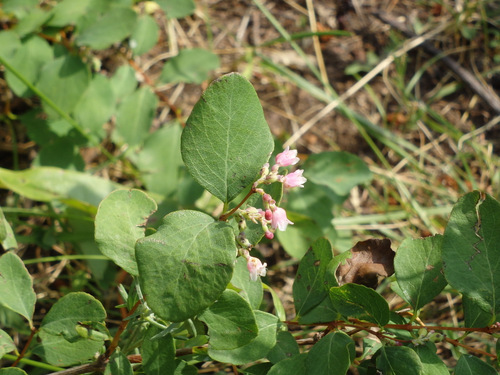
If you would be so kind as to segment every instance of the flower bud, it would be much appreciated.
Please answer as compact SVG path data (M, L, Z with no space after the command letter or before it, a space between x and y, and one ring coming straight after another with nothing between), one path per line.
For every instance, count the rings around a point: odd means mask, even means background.
M266 263L262 264L262 262L257 258L249 256L247 259L247 268L249 271L251 280L253 281L257 281L257 277L260 276L265 276L267 271L266 268L267 264Z
M286 212L283 208L277 207L276 208L273 213L271 222L271 226L273 229L277 229L281 231L285 231L288 224L294 224L287 218L286 213Z
M303 188L304 186L303 184L308 180L304 177L302 177L303 170L298 169L292 173L285 175L283 179L283 183L285 188L289 188L298 187Z
M297 150L289 150L288 146L283 152L278 154L275 159L277 165L281 166L279 167L284 167L288 166L293 165L299 162L300 160L297 156Z

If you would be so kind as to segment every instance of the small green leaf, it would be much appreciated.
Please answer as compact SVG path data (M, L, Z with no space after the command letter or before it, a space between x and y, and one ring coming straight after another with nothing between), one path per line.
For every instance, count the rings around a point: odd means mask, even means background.
M95 240L101 252L110 258L118 265L132 275L138 275L138 271L135 256L135 245L137 240L145 236L145 228L148 218L156 211L157 207L156 203L142 191L133 189L131 190L117 190L104 199L99 206L95 221Z
M362 285L348 283L340 287L332 287L330 290L330 297L335 308L341 314L346 317L352 317L371 322L382 326L388 323L390 314L388 305L385 299L374 290Z
M253 309L258 309L262 302L263 294L263 290L262 283L253 281L250 278L246 260L242 257L238 257L235 266L231 282L232 285L237 288L240 289L239 293L248 301Z
M306 360L307 374L323 375L345 375L355 357L355 343L348 335L343 332L337 332L328 334L315 344L311 349Z
M17 242L13 231L11 226L6 219L3 212L0 207L0 245L2 245L3 249L7 251L13 249L17 248Z
M406 239L402 242L395 255L394 264L396 278L406 300L413 306L414 310L418 310L428 303L443 290L447 283L443 275L441 254L442 236L436 235L437 236L418 239Z
M115 351L110 358L108 363L105 368L104 375L113 375L117 374L122 375L133 375L133 371L131 363L123 353L119 351Z
M249 343L236 349L230 350L217 350L209 348L208 353L211 358L220 362L232 363L233 364L238 365L252 362L265 357L270 350L276 345L276 333L278 318L271 314L256 310L255 315L259 332L257 337Z
M96 336L85 338L79 333L77 329L82 323L89 326L96 325L100 325L104 328L104 321L106 317L106 311L100 302L89 294L79 292L67 294L57 301L45 316L42 322L39 335L41 342L38 346L34 348L34 352L44 358L48 362L57 366L68 366L87 361L92 358L103 347L104 339L102 336Z
M142 290L146 297L149 305L156 314L164 319L175 322L186 320L199 313L212 304L222 293L231 279L236 252L232 228L228 224L216 221L211 217L201 212L184 210L171 213L163 218L163 223L155 234L139 240L136 245L136 256Z
M131 34L135 27L137 20L137 13L129 7L123 6L113 6L106 12L102 14L87 24L85 28L80 31L76 38L76 43L81 46L86 45L93 49L100 50L106 49L114 43L121 41Z
M139 17L135 28L131 35L129 43L133 51L137 55L141 55L147 52L157 44L159 33L159 29L157 24L154 18L149 15L144 15Z
M5 354L13 351L17 349L11 337L4 331L0 329L0 358L2 358Z
M383 346L380 350L380 354L377 358L377 369L382 371L384 375L422 375L422 364L420 359L416 352L410 348L405 346L397 347L396 346L392 347Z
M297 375L307 375L306 361L309 353L303 353L294 356L290 358L284 359L274 365L266 374L269 375L286 375L290 374Z
M215 303L197 317L208 325L209 347L218 350L228 350L235 349L247 344L257 336L258 330L254 314L251 307L247 301L236 292L232 290L225 290Z
M483 198L480 192L475 191L467 194L459 200L453 209L443 237L442 254L444 265L445 276L451 286L467 296L470 302L478 304L479 308L490 314L490 320L487 324L491 324L499 319L500 313L500 233L497 226L500 221L500 203L486 193ZM469 319L466 316L466 320L471 321L476 319Z
M436 353L436 347L433 342L428 342L424 345L417 345L414 349L421 361L423 375L449 375L449 371L443 361Z
M188 170L197 182L211 193L224 202L229 202L254 181L263 165L268 159L273 149L273 140L257 95L251 84L243 77L234 73L222 77L212 83L195 106L188 120L183 132L181 142L182 156Z
M333 250L329 241L323 237L314 242L299 264L296 277L293 286L293 295L296 313L299 317L305 314L319 304L326 298L328 298L328 291L329 283L326 279L328 264L333 258Z
M24 37L31 33L38 33L42 31L42 27L46 22L52 15L51 13L39 8L32 8L28 14L22 18L14 28L15 31L19 36Z
M310 155L304 165L304 174L308 179L316 184L330 188L336 195L347 195L353 187L359 184L367 182L371 179L371 172L364 162L359 157L347 152L324 152L322 153Z
M169 375L174 374L175 362L175 345L174 340L171 334L168 334L159 338L152 340L152 338L162 331L159 328L154 326L150 326L145 335L143 343L141 347L142 363L144 370L147 375Z
M21 259L13 252L8 252L0 257L0 303L9 309L23 316L29 321L30 327L33 326L32 318L36 301L36 296L33 287L33 283L29 273Z
M195 4L193 0L155 0L160 6L166 14L167 18L170 19L179 18L183 18L190 15L194 13L195 9Z
M162 83L175 83L182 82L187 83L200 84L209 78L209 73L219 67L220 63L219 57L210 51L198 48L189 49L181 50L178 55L168 60L163 67L159 80Z
M71 55L64 55L53 60L49 60L43 67L40 72L40 77L36 85L38 89L48 97L62 110L69 114L74 108L87 88L90 81L90 74L88 66L83 63L79 57ZM41 102L44 110L51 118L59 118L59 115L49 106L45 102Z
M291 333L287 331L279 331L277 335L277 339L276 344L267 355L267 358L273 363L277 363L283 360L291 357L298 356L300 352L297 342Z
M498 375L498 372L491 366L480 359L472 355L467 355L463 354L459 359L455 369L455 375Z
M110 82L114 93L114 97L120 101L125 98L132 94L136 89L138 84L137 80L135 76L135 71L130 65L126 64L119 67L116 71L114 75L110 78Z
M115 142L128 144L131 147L140 144L147 136L153 120L158 102L156 95L148 87L142 87L123 100L118 109L116 116L116 127L113 133L113 138Z

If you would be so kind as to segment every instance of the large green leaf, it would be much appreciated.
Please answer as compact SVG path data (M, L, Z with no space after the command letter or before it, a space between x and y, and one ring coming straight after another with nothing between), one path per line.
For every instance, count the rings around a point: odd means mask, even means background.
M100 327L104 331L104 321L106 317L106 311L100 302L89 294L79 292L67 294L56 302L45 316L42 322L39 335L41 342L33 351L43 357L48 362L57 366L67 366L88 361L103 347L105 336L99 332ZM82 328L86 335L82 335Z
M163 67L159 80L162 83L175 83L180 82L200 84L209 78L209 73L219 67L220 63L218 56L211 52L200 48L189 49L181 50L178 55L168 60Z
M238 348L231 350L217 350L209 348L208 353L212 359L222 362L231 363L237 365L244 364L264 358L267 354L274 346L276 342L276 333L278 318L271 314L256 310L255 315L258 327L258 335L254 340L247 344Z
M415 310L419 309L429 302L440 293L447 283L442 270L442 261L441 254L442 236L438 235L437 236L418 239L406 239L402 242L395 255L394 264L396 278L406 300L412 305Z
M181 146L183 159L189 171L198 183L218 198L224 202L229 202L254 181L263 165L268 159L273 149L273 140L257 95L251 84L241 75L233 73L222 77L212 83L195 106L188 120L182 135Z
M6 169L0 168L0 188L4 188L15 192L30 199L39 201L64 200L68 200L72 199L92 205L96 207L104 197L121 186L106 179L79 172L66 170L52 167L41 167L18 171L13 171Z
M297 375L307 375L306 360L309 353L302 353L289 358L283 360L275 364L266 374L269 375L286 375L290 374Z
M21 259L13 252L6 252L0 259L0 302L2 305L26 318L31 326L34 325L32 321L36 300L36 296L33 287L33 283L30 275Z
M343 332L335 332L327 335L315 344L309 352L306 362L307 372L309 374L322 375L345 375L355 357L355 343L348 335Z
M498 372L493 367L476 357L472 355L462 355L459 360L456 366L454 375L498 375Z
M157 207L155 201L141 191L132 189L133 190L118 190L112 193L100 203L95 220L95 240L101 252L110 258L118 265L128 272L133 275L138 275L138 271L135 256L135 245L137 240L145 236L145 228L148 218L156 211Z
M457 203L452 211L449 222L444 233L442 253L446 278L451 286L467 296L470 303L476 303L480 309L490 313L490 319L489 324L499 320L500 314L500 232L497 227L500 220L500 203L487 194L483 196L476 191L465 195Z
M324 152L322 153L310 155L303 166L304 170L304 174L308 179L316 184L324 186L332 190L335 194L343 196L348 194L353 187L359 184L367 182L371 179L371 172L363 161L358 157L347 152Z
M424 345L419 345L414 347L414 349L421 361L422 369L422 375L449 375L449 372L444 362L436 353L437 350L435 344L429 341Z
M62 110L69 114L74 108L87 88L90 81L90 71L86 64L83 63L79 57L71 55L64 55L53 60L48 61L42 68L40 72L40 77L36 85L38 89L48 97ZM44 110L51 118L57 118L60 116L49 106L44 102L42 102Z
M392 346L394 347L383 346L380 350L380 354L377 358L377 369L382 371L383 375L422 375L422 365L419 357L413 349L404 346L400 347Z
M237 348L247 344L257 336L258 330L254 314L251 307L247 301L235 291L231 290L225 290L215 303L197 317L208 325L209 342L210 348L218 350L229 350Z
M300 350L296 340L293 336L289 331L279 331L277 335L277 339L276 344L267 355L267 358L273 363L277 363L283 360L300 354Z
M106 12L102 14L87 24L85 28L77 35L76 42L79 45L86 45L96 50L106 49L114 43L121 41L131 34L137 22L137 13L129 7L125 6L113 6Z
M299 317L305 314L321 303L324 299L328 298L329 293L328 290L327 271L329 262L333 259L333 250L329 241L324 238L320 238L311 245L311 247L302 259L299 265L293 287L293 294L296 313Z
M138 266L142 290L146 297L148 304L157 315L169 321L183 321L199 313L212 304L222 293L231 279L236 254L236 250L232 228L226 223L216 221L211 217L201 212L184 210L171 213L164 218L162 224L156 233L138 241L136 245L136 258Z
M330 297L333 304L340 314L346 317L353 317L371 322L382 326L388 323L389 319L389 308L385 299L374 290L362 285L348 283L340 287L332 287L330 290Z
M148 136L148 132L154 118L158 100L155 94L148 87L142 87L123 100L118 109L116 117L116 128L113 134L113 139L119 143L126 143L131 147L139 144Z
M173 375L175 367L175 345L174 340L171 334L166 335L152 340L152 338L161 332L160 328L154 326L150 326L145 335L143 343L141 347L142 363L144 370L147 375Z

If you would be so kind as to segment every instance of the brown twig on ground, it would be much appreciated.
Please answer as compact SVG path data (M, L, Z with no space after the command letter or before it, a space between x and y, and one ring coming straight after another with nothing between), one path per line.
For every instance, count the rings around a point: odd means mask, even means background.
M427 40L420 44L422 48L432 55L437 56L442 55L441 61L447 65L450 69L494 110L498 114L500 114L500 99L496 93L488 87L483 85L475 76L449 56L445 56L443 52L431 44ZM405 25L395 19L385 12L377 12L373 14L382 21L388 24L402 33L407 37L412 38L416 35L408 29Z

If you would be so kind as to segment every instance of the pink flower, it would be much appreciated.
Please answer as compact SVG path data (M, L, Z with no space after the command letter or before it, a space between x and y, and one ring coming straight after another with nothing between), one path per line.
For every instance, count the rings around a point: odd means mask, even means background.
M297 156L297 150L289 150L288 146L283 152L278 154L275 158L276 164L282 167L293 165L299 162L300 160Z
M278 207L274 210L271 222L271 227L274 229L278 229L281 231L285 231L288 224L292 224L293 226L293 222L292 222L287 218L285 210L279 207Z
M265 276L266 274L266 268L267 264L266 263L262 264L262 262L257 258L249 256L247 259L247 267L249 271L251 280L253 281L257 281L257 277L260 276Z
M299 169L292 173L286 175L283 179L284 187L289 188L297 187L304 188L303 184L308 180L304 177L302 177L303 172L304 171Z

